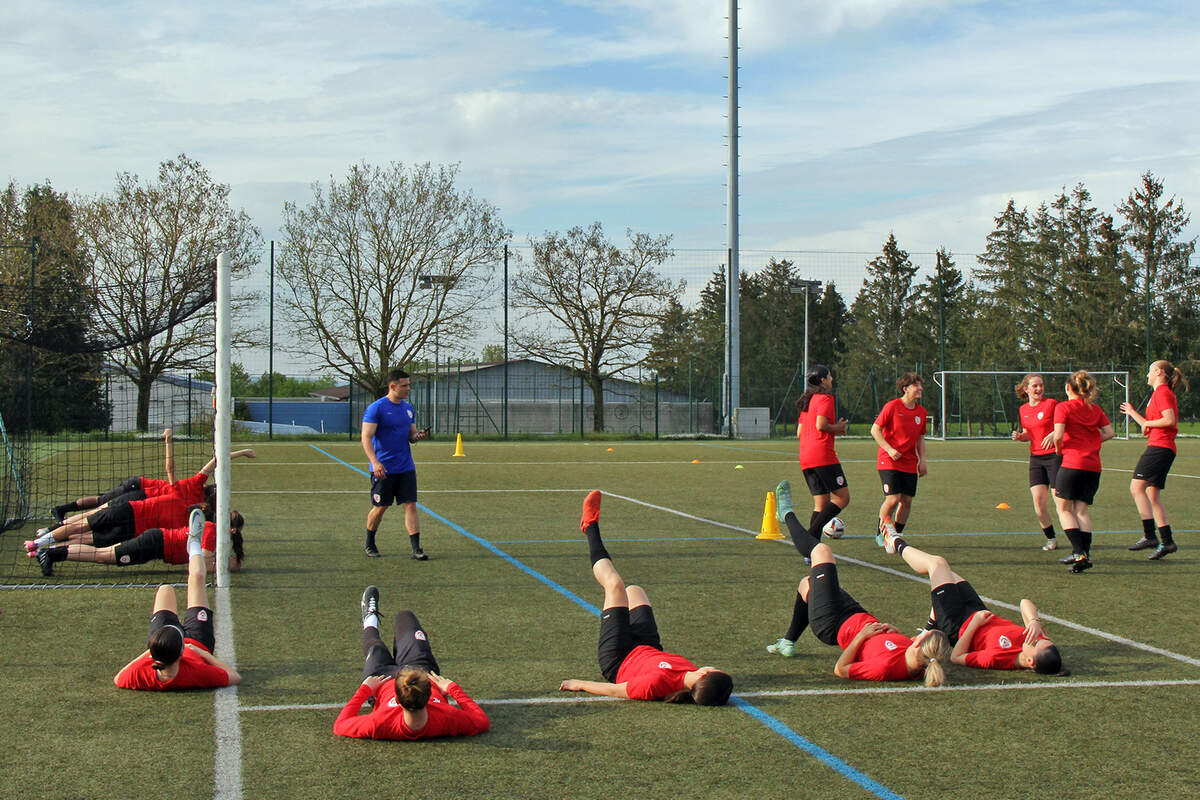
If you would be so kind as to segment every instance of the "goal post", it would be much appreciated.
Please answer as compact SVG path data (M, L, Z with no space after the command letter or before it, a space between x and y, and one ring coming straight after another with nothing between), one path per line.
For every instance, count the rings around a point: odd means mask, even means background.
M935 399L938 407L930 410L931 429L927 438L936 440L959 439L1008 439L1020 426L1017 410L1024 402L1015 394L1015 387L1026 374L1040 374L1046 382L1046 397L1061 400L1065 399L1064 383L1075 371L1026 371L948 370L935 372L933 378L937 389L934 398L925 397L927 407L931 405L929 399ZM1129 439L1129 420L1120 410L1121 403L1129 401L1129 371L1089 371L1101 392L1097 402L1112 422L1118 438Z

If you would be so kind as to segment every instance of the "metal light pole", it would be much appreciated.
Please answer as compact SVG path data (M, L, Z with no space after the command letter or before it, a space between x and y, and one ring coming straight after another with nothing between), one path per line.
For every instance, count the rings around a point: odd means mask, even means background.
M804 293L804 339L803 362L803 371L806 381L808 373L809 328L808 323L809 296L810 292L821 288L821 282L816 280L795 280L789 283L789 292L793 294Z
M433 400L431 414L431 426L436 434L438 430L438 384L437 380L439 359L438 316L435 312L433 323L433 328L435 348L435 355L433 375ZM452 288L456 276L450 275L419 274L420 288L425 289L433 289L434 285Z

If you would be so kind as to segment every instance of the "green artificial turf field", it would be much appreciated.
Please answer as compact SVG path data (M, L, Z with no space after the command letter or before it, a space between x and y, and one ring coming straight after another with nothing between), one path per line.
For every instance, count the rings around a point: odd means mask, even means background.
M1006 442L929 442L930 474L921 483L905 538L946 558L1003 617L1024 596L1036 601L1072 675L1058 678L951 667L947 688L842 681L831 674L838 652L805 633L792 660L768 655L763 647L784 633L803 563L789 542L756 540L766 494L782 478L792 479L802 521L809 511L792 441L482 443L466 441L466 458L451 458L452 440L416 447L425 563L409 560L400 510L388 511L379 534L380 560L362 556L362 531L368 504L362 451L356 442L257 442L258 458L236 464L233 505L245 514L247 562L229 591L233 641L218 641L218 654L232 657L245 682L234 691L157 694L117 691L110 678L142 648L154 591L144 588L22 588L0 592L0 662L4 671L0 798L140 797L355 798L382 793L410 798L829 797L1181 797L1195 794L1200 770L1187 753L1200 728L1200 632L1192 612L1200 562L1195 548L1200 458L1184 440L1164 497L1182 548L1160 563L1124 550L1141 532L1126 485L1145 440L1104 445L1105 474L1095 507L1095 569L1076 577L1047 553L1029 501L1024 446ZM490 714L492 730L472 739L408 743L335 738L331 723L357 686L362 663L358 598L370 583L380 586L384 618L407 606L421 618L442 666ZM564 677L598 680L595 607L602 603L578 526L580 502L593 487L606 492L601 522L606 544L625 580L647 588L667 648L734 675L736 704L719 709L591 699L557 691ZM852 489L845 539L833 542L844 586L875 615L911 632L928 616L929 586L873 544L879 493L872 443L846 439L837 445ZM20 533L6 533L0 547L15 547Z

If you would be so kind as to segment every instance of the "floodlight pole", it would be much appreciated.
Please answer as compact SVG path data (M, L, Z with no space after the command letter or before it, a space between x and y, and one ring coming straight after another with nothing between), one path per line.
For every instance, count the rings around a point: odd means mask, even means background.
M812 290L819 289L821 285L820 281L814 280L794 280L789 285L789 292L793 294L804 293L804 338L803 361L803 372L806 382L808 377L809 327L809 295Z
M737 0L729 0L728 11L728 124L729 155L727 189L727 219L728 259L726 279L726 361L725 366L727 403L724 412L726 429L732 435L733 412L740 404L740 324L739 301L740 280L739 276L738 183L738 47Z

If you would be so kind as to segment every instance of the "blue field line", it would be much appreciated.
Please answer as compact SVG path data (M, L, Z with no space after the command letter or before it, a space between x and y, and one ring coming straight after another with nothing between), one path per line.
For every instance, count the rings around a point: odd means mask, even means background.
M888 800L903 800L902 796L898 795L800 735L786 725L750 703L737 697L731 697L733 705L836 771L878 797ZM523 572L550 587L597 618L601 616L601 610L551 579L526 565L489 542L418 503L418 507L434 518L503 559ZM332 459L368 477L365 471L327 453L314 445L309 445Z

